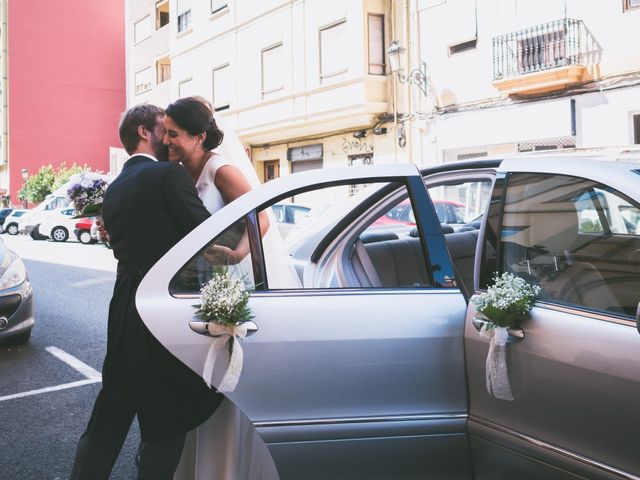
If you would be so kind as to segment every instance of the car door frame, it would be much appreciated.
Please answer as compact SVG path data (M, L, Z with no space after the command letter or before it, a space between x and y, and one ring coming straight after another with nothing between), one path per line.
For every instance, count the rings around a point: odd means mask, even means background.
M413 366L435 365L443 368L429 372L417 371L417 377L403 385L389 378L387 387L381 382L384 394L393 399L396 389L411 391L422 388L426 399L414 406L401 404L388 409L389 416L382 406L377 410L373 399L361 398L362 410L358 410L351 386L344 386L351 394L339 403L326 408L327 415L305 417L302 411L289 412L281 407L280 416L273 407L270 416L261 415L256 400L249 399L242 377L236 391L227 395L246 412L271 450L282 478L295 478L295 468L301 457L315 463L313 470L331 476L331 466L310 454L323 446L329 452L341 451L339 461L344 469L360 457L371 465L354 478L370 478L391 462L395 462L394 471L398 473L415 468L423 474L430 471L452 478L470 478L470 464L466 431L467 399L463 344L463 334L466 303L460 291L450 286L410 290L386 289L361 291L357 289L314 291L318 306L330 296L337 305L377 305L380 311L389 310L394 297L408 302L409 316L422 319L406 330L392 323L365 333L376 341L384 340L386 332L394 332L389 341L402 341L413 332L435 342L438 347L413 349L410 353L419 357ZM310 185L327 185L348 180L367 182L403 179L417 212L417 226L420 230L426 260L440 266L434 274L435 284L443 285L453 277L450 262L441 231L433 225L439 224L422 178L415 166L406 164L307 172L274 180L236 200L216 213L177 244L152 268L142 281L136 296L136 304L141 316L153 334L165 345L171 345L172 337L153 323L157 320L167 326L189 300L184 297L180 306L173 309L167 304L168 286L177 269L192 259L195 244L199 249L239 218ZM293 302L297 298L311 295L306 291L283 291L256 291L251 300L257 319L265 315L267 300L277 297ZM258 320L260 331L245 340L245 357L251 362L252 345L261 340L267 348L279 338ZM202 357L168 348L195 372L201 374ZM370 455L377 450L384 454L384 447L396 452L395 459ZM340 332L325 332L324 337L340 339ZM378 368L381 372L389 369L382 358ZM310 341L307 331L298 333L303 341ZM273 405L272 398L263 397L258 402ZM259 247L255 252L263 268L262 252ZM199 336L199 345L204 346L211 340ZM363 329L369 323L365 318L357 319ZM409 370L397 378L412 378ZM286 312L280 312L281 321L286 322ZM173 318L158 319L159 313ZM256 378L245 372L246 378Z
M584 347L597 339L604 338L626 350L635 331L635 321L615 315L547 301L537 301L531 312L531 318L523 325L524 339L508 344L508 360L512 366L516 401L512 402L498 400L487 394L482 360L486 357L489 340L480 338L473 320L475 309L470 303L465 329L466 360L468 371L470 400L469 433L476 478L486 478L519 472L527 478L551 477L561 479L588 478L592 479L640 478L637 473L609 464L594 457L594 451L582 451L562 443L567 438L558 431L532 428L531 420L541 416L534 405L519 404L518 398L519 392L530 392L532 381L542 379L533 360L556 361L555 371L562 371L562 357L571 365L570 355L588 354L582 361L592 365L596 374L612 368L588 355L589 349ZM505 160L500 166L491 199L492 207L496 209L497 232L499 237L502 214L509 175L519 173L567 175L605 184L632 198L635 177L604 168L592 170L576 166L576 162L550 154L550 158L536 158L534 168L523 159ZM483 220L476 256L475 289L488 281L487 272L480 279L483 250L489 230L487 223L492 219L488 214ZM619 361L619 377L636 382L635 396L638 392L639 375ZM577 382L585 385L585 377L581 381L558 377L544 385L562 387ZM542 346L552 340L557 347L560 338L565 338L564 353L556 349L555 353ZM564 398L572 391L567 390L548 393ZM573 411L554 412L557 415L571 415L579 406L575 404ZM632 364L634 360L627 353L627 360ZM585 404L591 400L582 396ZM502 463L496 463L495 458L500 458ZM555 375L551 368L548 375ZM537 342L537 347L530 342Z

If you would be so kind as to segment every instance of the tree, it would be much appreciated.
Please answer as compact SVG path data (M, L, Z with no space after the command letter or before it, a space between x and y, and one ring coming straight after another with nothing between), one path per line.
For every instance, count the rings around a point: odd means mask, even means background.
M39 169L37 173L28 177L18 193L19 200L26 200L32 203L40 203L50 194L56 189L63 185L73 175L90 169L87 165L79 166L74 163L71 167L67 167L64 162L56 169L51 165L44 166Z

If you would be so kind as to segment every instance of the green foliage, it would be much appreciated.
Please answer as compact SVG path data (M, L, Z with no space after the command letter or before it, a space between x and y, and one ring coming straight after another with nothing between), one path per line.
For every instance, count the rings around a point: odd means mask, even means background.
M590 219L583 219L580 224L580 231L586 233L602 233L603 229L599 221L595 221Z
M80 167L74 163L71 167L67 167L64 162L56 169L51 165L43 166L34 174L29 176L18 193L18 199L22 200L26 200L32 203L40 203L50 194L56 189L65 183L72 175L90 169L85 165Z

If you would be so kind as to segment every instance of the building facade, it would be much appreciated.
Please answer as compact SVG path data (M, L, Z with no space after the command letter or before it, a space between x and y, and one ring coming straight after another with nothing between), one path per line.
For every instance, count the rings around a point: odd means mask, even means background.
M187 0L127 1L128 105L146 101L164 105L179 97L201 95L212 101L217 115L225 116L225 123L235 130L250 153L255 168L261 181L313 168L410 161L409 150L402 124L393 114L395 102L403 97L393 84L385 53L393 37L404 28L403 13L391 0L300 0L296 1L268 0L191 1Z
M410 4L410 26L415 45L414 54L427 64L429 83L429 106L420 124L422 135L415 155L441 162L512 152L573 147L604 147L640 143L640 50L634 47L640 39L640 0L609 0L603 1L559 0L420 0Z
M61 2L54 0L2 0L0 4L2 52L2 143L0 163L0 188L13 204L19 204L17 195L24 182L23 175L35 174L42 165L87 165L94 170L109 171L110 148L120 146L117 129L119 117L125 106L124 4L113 2L107 9L99 2L80 0L68 0Z

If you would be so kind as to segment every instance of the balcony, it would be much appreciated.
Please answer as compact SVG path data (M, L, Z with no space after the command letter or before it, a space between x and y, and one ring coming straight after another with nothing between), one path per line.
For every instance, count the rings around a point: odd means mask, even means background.
M583 57L585 52L582 21L567 18L506 34L493 39L493 85L503 93L525 95L538 94L563 89L568 86L586 80L586 67L583 63Z

